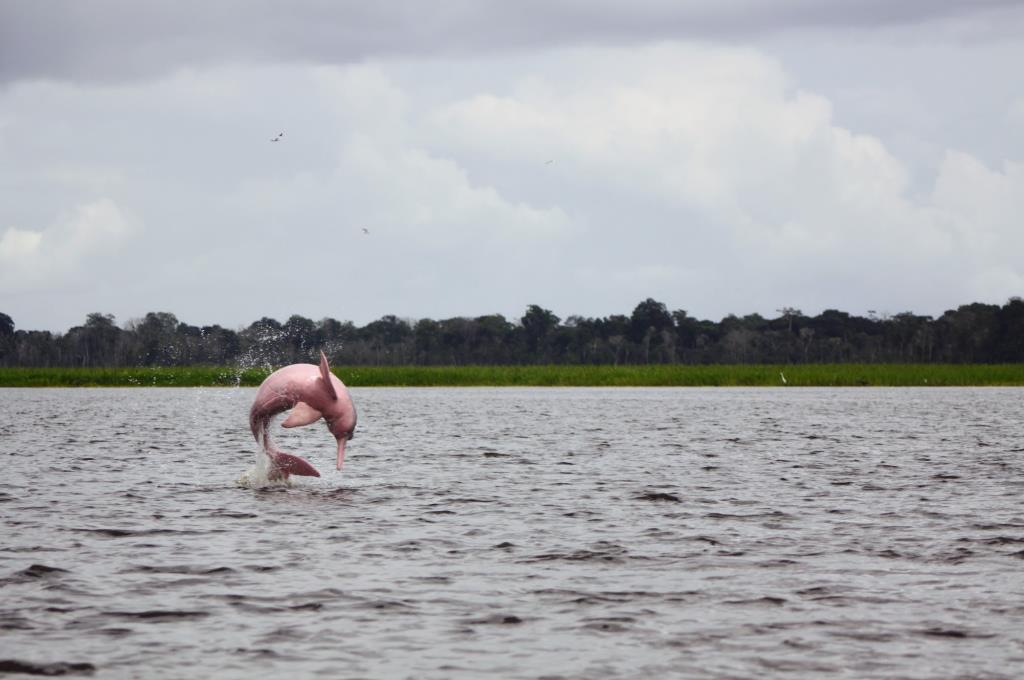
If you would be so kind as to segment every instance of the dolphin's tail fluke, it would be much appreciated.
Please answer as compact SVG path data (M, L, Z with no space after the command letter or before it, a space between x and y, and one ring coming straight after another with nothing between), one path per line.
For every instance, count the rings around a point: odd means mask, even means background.
M271 453L272 464L287 475L320 477L320 473L309 463L301 457L277 451Z
M270 479L287 479L289 475L320 477L319 472L309 463L301 457L285 453L277 449L271 440L267 425L268 420L257 421L251 417L253 431L257 441L263 449L270 461Z

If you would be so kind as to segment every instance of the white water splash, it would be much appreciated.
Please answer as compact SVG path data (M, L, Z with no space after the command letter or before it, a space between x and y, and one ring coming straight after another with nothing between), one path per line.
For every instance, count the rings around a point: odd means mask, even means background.
M254 489L274 488L281 487L288 488L292 486L291 480L282 478L271 478L269 473L271 469L270 458L261 448L256 454L256 458L254 466L243 473L236 481L236 485L243 488Z

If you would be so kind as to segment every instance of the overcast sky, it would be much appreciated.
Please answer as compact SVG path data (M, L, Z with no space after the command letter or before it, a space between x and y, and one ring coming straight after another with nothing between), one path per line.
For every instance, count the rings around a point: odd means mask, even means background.
M779 308L933 314L970 302L1003 303L1024 290L1024 2L1007 0L454 0L433 2L0 0L0 308L22 329L68 330L91 312L113 313L120 325L149 311L170 311L187 323L242 327L263 316L331 317L363 324L388 314L417 319L500 313L515 320L533 303L562 316L626 314L648 296L703 319L755 313L774 318Z

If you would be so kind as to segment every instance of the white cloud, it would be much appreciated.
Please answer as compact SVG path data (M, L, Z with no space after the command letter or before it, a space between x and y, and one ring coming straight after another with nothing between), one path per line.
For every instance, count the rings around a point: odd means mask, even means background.
M102 198L79 206L70 213L59 218L50 226L39 231L8 227L0 238L0 290L9 291L39 287L48 288L66 283L83 272L90 263L117 251L132 234L135 228L132 222L110 198Z
M992 172L969 154L950 152L938 170L933 194L921 197L910 194L908 169L877 138L846 129L836 123L828 100L794 87L779 64L755 51L717 48L664 46L640 51L580 52L570 56L573 67L552 76L532 75L513 93L500 96L482 93L447 106L433 121L448 143L499 159L512 155L525 162L545 153L606 189L643 197L640 212L681 215L677 223L649 227L664 242L676 231L701 250L704 261L719 263L719 287L737 287L749 297L747 308L772 309L766 293L781 298L787 279L806 305L837 306L852 303L851 284L859 286L862 301L889 295L898 304L931 310L966 301L973 294L1002 297L1020 292L1013 287L1024 270L1024 245L1018 220L1024 206L1024 176L1019 165L1008 163L1004 172ZM664 252L636 250L620 270L665 267ZM803 272L796 278L788 270L796 266ZM643 225L632 236L643 239ZM678 264L681 278L688 268Z
M21 295L3 304L23 327L65 328L96 309L128 319L159 308L192 323L244 324L262 316L328 315L364 323L385 314L441 317L499 312L515 318L532 302L564 316L626 313L647 296L711 319L730 312L770 314L782 306L933 313L970 300L997 301L1022 292L1021 230L1015 227L1024 194L1020 164L983 162L973 150L948 152L934 167L911 167L890 143L844 121L837 101L803 87L784 64L755 49L666 44L640 49L575 49L475 61L385 62L348 66L237 66L179 71L158 81L104 87L29 82L0 92L0 141L12 160L0 168L0 188L17 199L0 205L0 291L37 291L41 306ZM50 204L80 207L45 228ZM124 204L147 216L144 233L124 212ZM84 285L94 272L102 272L106 288ZM285 129L281 143L267 141Z
M268 214L279 220L299 217L310 231L336 232L339 228L359 233L365 226L378 238L394 238L395 242L430 250L448 250L482 245L498 247L564 238L578 230L561 208L508 199L495 185L472 180L466 168L454 160L427 149L424 136L415 130L421 123L407 96L378 66L358 66L347 68L316 68L310 81L330 115L333 165L323 173L302 171L285 178L277 177L243 181L225 201L233 209L257 219Z
M21 259L34 257L42 240L42 233L28 230L21 230L13 227L6 230L0 240L0 261L11 267Z
M1015 98L1010 104L1007 111L1007 117L1011 123L1020 129L1024 129L1024 94Z
M562 236L571 229L570 221L560 209L534 207L526 203L507 201L493 186L474 186L465 170L452 160L436 157L416 147L397 147L375 140L357 138L346 148L339 172L339 180L357 183L372 198L365 207L369 218L374 224L395 230L425 246L447 248L464 244L466 239L480 239L490 242L525 242Z
M969 268L969 291L985 299L997 299L1024 293L1024 231L1019 217L1024 213L1024 164L1006 161L1002 171L989 169L968 153L949 151L943 160L931 199L935 212L935 219L943 221L956 236L957 247L953 255L954 259L967 261Z

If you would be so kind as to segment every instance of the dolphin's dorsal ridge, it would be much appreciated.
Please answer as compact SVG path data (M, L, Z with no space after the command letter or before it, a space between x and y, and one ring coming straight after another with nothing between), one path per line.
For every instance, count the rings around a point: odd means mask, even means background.
M286 428L297 427L307 425L315 422L322 417L322 413L304 402L299 401L295 404L289 415L281 425Z
M332 400L337 400L338 396L331 379L331 373L327 358L323 351L321 349L320 356L320 363L319 365L321 377L325 385L326 390Z

